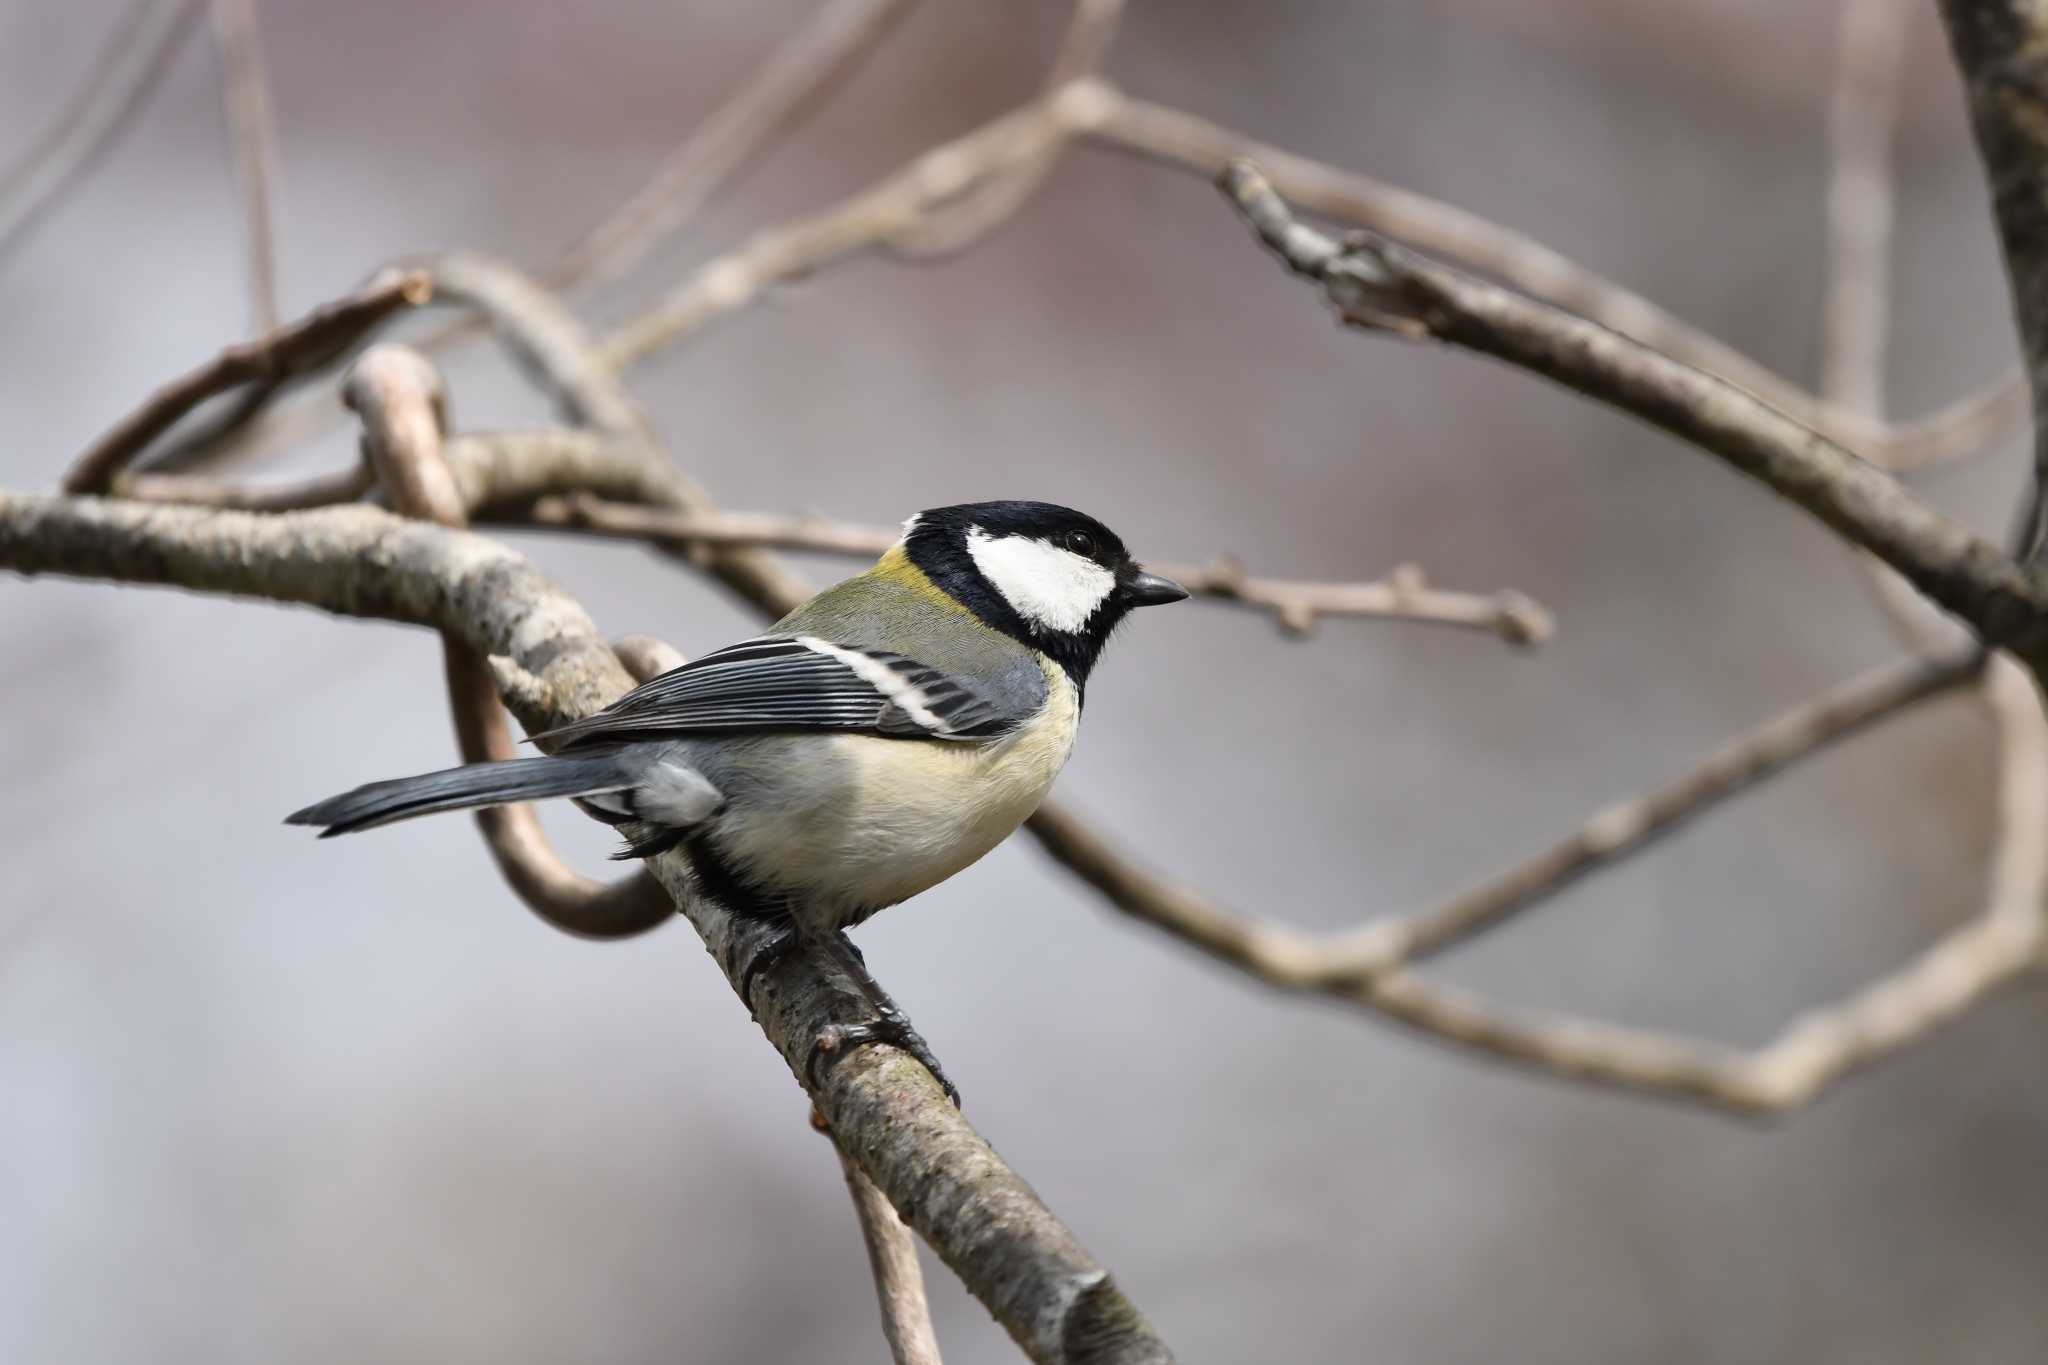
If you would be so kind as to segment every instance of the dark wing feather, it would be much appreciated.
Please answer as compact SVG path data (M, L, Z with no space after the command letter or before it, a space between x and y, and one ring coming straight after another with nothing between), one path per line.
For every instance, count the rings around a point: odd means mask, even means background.
M646 682L599 713L534 737L572 744L598 739L658 739L708 731L840 730L910 738L981 740L1004 733L1024 718L1005 714L967 678L951 676L893 652L826 645L809 637L762 636L716 651Z

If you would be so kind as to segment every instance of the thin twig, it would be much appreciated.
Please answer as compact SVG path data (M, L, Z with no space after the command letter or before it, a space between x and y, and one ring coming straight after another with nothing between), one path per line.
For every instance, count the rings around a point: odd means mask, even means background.
M425 303L433 296L433 280L423 272L385 271L353 296L324 306L256 340L227 348L212 360L156 391L145 403L110 429L77 460L63 481L65 491L75 493L101 492L156 439L207 399L243 385L265 395L292 378L326 367L396 311Z
M1265 243L1295 271L1319 282L1342 319L1351 325L1447 342L1504 360L1653 423L1774 490L1905 575L1920 591L1968 622L1988 645L2011 648L2036 670L2048 669L2048 589L1997 548L1916 499L1887 474L1728 382L1662 355L1616 332L1431 262L1383 238L1361 233L1342 246L1296 221L1259 172L1241 162L1226 173L1223 188Z
M84 82L57 117L19 161L0 176L0 258L22 241L33 225L114 139L163 72L199 8L199 0L137 0L94 64Z
M1975 452L2025 419L2026 386L2017 372L2007 375L1919 420L1894 426L1827 402L1649 301L1519 232L1447 203L1276 148L1188 113L1116 92L1104 92L1102 115L1083 132L1097 146L1140 155L1215 178L1239 159L1256 163L1284 198L1313 213L1381 233L1502 280L1524 293L1581 315L1677 359L1725 378L1853 449L1904 473Z
M601 358L615 370L640 361L712 321L758 300L770 287L857 253L873 250L912 231L925 216L990 180L1025 164L1046 147L1086 127L1104 112L1099 83L1085 80L1069 84L962 137L925 152L886 179L820 213L759 232L738 249L697 268L651 308L617 327L600 345Z
M889 234L884 243L890 251L907 259L933 260L969 249L1016 215L1035 194L1059 161L1069 139L1061 135L1048 139L1003 174L982 180L958 199L915 218L904 227ZM1099 74L1121 22L1126 0L1075 0L1073 13L1044 86L1047 95Z
M834 1149L855 1208L876 1289L883 1327L894 1365L942 1365L913 1235L889 1201L852 1159L834 1143ZM814 1108L812 1116L814 1127L830 1136L822 1117Z
M633 270L654 248L680 230L723 187L826 99L912 8L916 0L828 0L796 35L783 44L663 162L644 186L541 273L542 282L556 288L615 279Z
M363 450L396 512L460 530L467 524L467 509L459 484L442 455L441 413L446 409L439 375L422 354L404 346L380 344L363 353L344 382L344 401L363 421ZM527 907L552 927L581 937L607 939L634 936L671 921L675 907L656 880L643 869L608 884L578 875L553 849L530 802L477 810L475 820L502 875ZM444 666L451 710L463 762L502 761L516 756L490 668L482 655L452 634L444 634Z
M1848 415L1883 422L1890 305L1891 239L1896 207L1891 145L1904 72L1906 8L1878 0L1843 0L1839 9L1834 88L1828 105L1828 177L1825 204L1826 241L1819 363L1821 397ZM1854 551L1867 583L1895 633L1909 647L1929 655L1960 649L1968 633L1919 594L1896 572L1866 552ZM1881 444L1868 452L1875 463L1893 469L1893 452Z
M1555 630L1550 614L1526 595L1511 590L1489 595L1433 589L1415 566L1404 566L1382 581L1346 583L1300 582L1250 577L1236 561L1224 559L1200 567L1161 563L1150 566L1182 583L1196 596L1269 614L1290 633L1304 637L1323 616L1387 618L1481 629L1517 644L1541 643ZM863 557L881 554L899 539L896 531L806 516L727 512L696 514L609 501L585 493L541 500L506 521L643 540L680 549L702 546L749 546Z
M1146 873L1070 813L1041 811L1027 827L1044 847L1119 907L1228 963L1282 988L1345 993L1380 975L1437 954L1557 894L1579 878L1639 853L1686 822L1827 747L1977 676L1982 661L1973 657L1939 662L1913 658L1883 667L1788 711L1726 744L1673 780L1599 811L1553 846L1423 913L1372 919L1353 929L1317 934L1239 917Z
M275 182L275 136L261 36L253 0L213 0L212 9L216 40L224 72L223 95L230 142L243 195L252 329L257 336L275 330L279 318L277 300L277 254L272 186Z
M356 501L375 486L375 477L366 463L360 461L348 469L284 484L250 486L190 475L129 472L116 475L108 490L110 495L128 499L253 511L292 511Z
M1462 990L1427 982L1408 966L1398 933L1371 942L1372 925L1351 944L1238 917L1189 890L1146 872L1072 816L1041 812L1030 828L1063 861L1120 909L1271 985L1323 994L1370 1008L1420 1032L1558 1075L1653 1094L1692 1099L1742 1113L1783 1112L1809 1102L1832 1081L1911 1042L2032 964L2041 950L2041 897L2048 888L2048 734L2026 674L2008 660L1994 659L1996 693L2027 728L2021 743L2002 746L2001 852L1994 872L1990 911L1940 941L1912 963L1834 1006L1800 1016L1768 1044L1753 1051L1575 1017L1511 1012ZM1638 848L1655 829L1636 811L1607 834L1628 834ZM1441 927L1467 933L1480 922L1444 915ZM1847 731L1810 732L1806 751ZM1701 797L1716 800L1743 785L1737 782ZM1916 698L1894 696L1892 713ZM1790 750L1779 755L1777 768L1800 754Z

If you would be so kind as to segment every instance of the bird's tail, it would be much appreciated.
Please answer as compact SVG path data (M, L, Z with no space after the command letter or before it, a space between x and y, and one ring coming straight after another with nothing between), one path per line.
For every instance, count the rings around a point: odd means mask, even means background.
M544 798L595 796L632 785L616 752L586 755L534 757L470 765L416 776L370 783L287 815L286 823L322 827L322 838L434 813Z

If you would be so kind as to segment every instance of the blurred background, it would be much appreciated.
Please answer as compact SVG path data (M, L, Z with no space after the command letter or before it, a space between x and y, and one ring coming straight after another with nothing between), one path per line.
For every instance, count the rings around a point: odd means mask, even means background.
M156 590L0 580L0 1358L12 1361L853 1361L885 1358L856 1221L802 1098L685 926L611 946L567 940L517 907L463 821L421 821L337 846L277 823L309 798L451 759L436 641L424 632ZM709 330L630 376L682 463L727 506L892 521L923 505L1011 495L1079 504L1158 559L1232 554L1271 575L1365 579L1412 558L1448 587L1525 589L1559 614L1558 637L1535 652L1428 626L1336 620L1295 644L1258 617L1196 604L1135 623L1101 671L1062 797L1178 877L1243 910L1322 929L1429 904L1552 840L1598 804L1672 775L1729 734L1892 655L1891 641L1840 544L1768 495L1663 436L1496 365L1338 330L1307 289L1284 278L1202 179L1080 147L1011 226L967 255L925 267L856 260ZM2039 1064L2048 1001L2009 992L1793 1118L1764 1126L1506 1070L1347 1012L1276 995L1124 920L1021 842L859 933L869 958L962 1082L971 1116L1192 1361L2025 1361L2048 1334L2048 1087ZM1107 68L1128 89L1522 228L1794 376L1812 377L1820 290L1824 119L1836 11L1818 0L1283 0L1260 6L1139 0ZM283 311L295 315L401 253L461 245L543 263L605 214L812 9L807 3L265 3L261 6L279 133ZM1828 754L1430 970L1504 1000L1754 1043L1975 913L1990 830L1988 726L1958 697ZM209 43L188 40L127 137L0 269L0 483L40 492L113 417L247 328L241 221ZM615 320L754 228L825 204L1022 99L1042 80L1067 7L960 1L920 6L829 107L636 278L588 300L587 316ZM1893 409L1919 414L2010 365L2015 349L1979 171L1931 7L1916 7L1901 152ZM613 634L650 631L695 654L751 629L722 597L634 547L517 538ZM0 161L16 155L71 94L120 9L0 1ZM447 366L460 426L530 423L544 411L492 351L471 348ZM1922 486L1980 529L2003 528L2021 470L2018 437ZM941 1340L956 1365L1018 1356L943 1268L928 1267ZM274 465L311 473L350 457L339 428ZM595 868L608 832L556 811L558 840Z

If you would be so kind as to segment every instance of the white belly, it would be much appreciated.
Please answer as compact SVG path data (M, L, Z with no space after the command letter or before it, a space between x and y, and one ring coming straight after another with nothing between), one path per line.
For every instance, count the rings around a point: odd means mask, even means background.
M804 762L808 771L829 774L802 804L731 808L718 822L715 839L727 859L758 874L774 870L777 888L792 895L797 913L820 927L838 927L913 896L970 866L1015 830L1041 803L1070 754L1078 722L1078 696L1061 668L1047 666L1049 694L1045 707L1015 732L991 744L892 739L865 735L792 736L780 742L793 746L828 746L822 760L814 747Z

